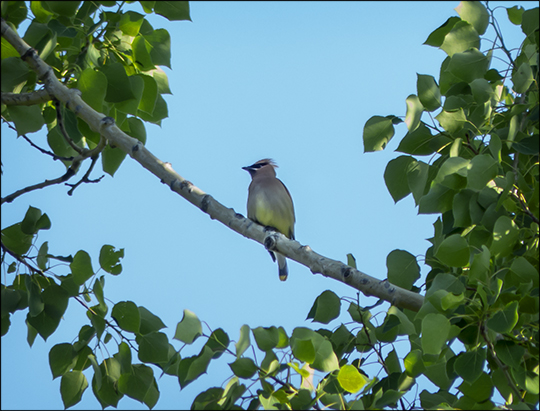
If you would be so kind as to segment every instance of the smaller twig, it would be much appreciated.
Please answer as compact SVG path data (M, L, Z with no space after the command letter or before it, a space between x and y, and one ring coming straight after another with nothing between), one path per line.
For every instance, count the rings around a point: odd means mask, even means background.
M97 183L101 181L101 179L105 177L105 175L103 175L97 179L92 180L88 178L95 165L96 162L99 157L96 155L91 158L91 163L89 168L85 174L81 179L81 180L74 184L65 183L65 185L72 187L68 192L68 195L72 195L74 191L80 184L85 183Z
M30 265L23 257L18 255L10 250L2 243L0 243L0 246L3 251L6 252L18 261L24 265L31 271L34 273L36 273L46 277L45 273L41 270Z
M522 402L524 401L520 392L508 371L508 366L504 365L500 360L497 355L493 345L491 341L488 336L485 324L480 325L480 331L487 345L489 353L499 368L503 373L509 385L509 386L516 396Z
M85 149L75 144L67 132L64 123L61 111L62 106L58 100L53 99L56 109L58 125L61 132L65 140L71 148L81 155L85 155L84 154Z
M70 179L75 173L72 165L66 172L65 174L55 179L51 180L45 180L44 182L36 184L35 185L26 187L11 194L1 199L0 204L13 202L12 201L16 198L26 193L49 186L62 183Z

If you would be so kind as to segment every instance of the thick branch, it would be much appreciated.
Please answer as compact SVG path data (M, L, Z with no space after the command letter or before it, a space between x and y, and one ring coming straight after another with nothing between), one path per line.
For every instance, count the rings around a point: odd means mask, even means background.
M63 103L90 126L94 131L98 132L110 142L124 151L177 193L209 215L211 219L216 219L233 230L270 248L275 249L287 257L307 266L314 273L319 273L345 283L367 295L383 299L398 307L418 311L423 302L423 296L393 285L386 280L382 281L352 268L341 262L327 258L313 251L309 246L305 246L278 233L266 232L264 228L223 205L174 171L170 163L163 162L152 154L142 143L124 133L104 115L95 111L81 99L78 90L67 88L59 82L52 71L28 45L2 20L1 34L19 53L22 57L36 72L45 85L49 93Z
M2 104L8 105L18 105L29 106L44 103L52 99L47 90L44 89L36 91L27 93L21 93L1 92L1 100Z

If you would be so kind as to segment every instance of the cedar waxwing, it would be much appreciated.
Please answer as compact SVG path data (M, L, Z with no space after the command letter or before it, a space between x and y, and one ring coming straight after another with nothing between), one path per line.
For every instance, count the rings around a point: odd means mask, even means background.
M267 227L271 227L285 235L287 237L294 240L294 229L295 217L294 208L291 196L288 190L285 186L276 176L275 168L277 167L276 163L270 159L263 159L250 166L242 168L250 173L252 180L248 189L247 212L248 218L255 222ZM288 270L285 256L278 253L270 251L271 258L278 261L279 277L281 281L286 281L288 274Z

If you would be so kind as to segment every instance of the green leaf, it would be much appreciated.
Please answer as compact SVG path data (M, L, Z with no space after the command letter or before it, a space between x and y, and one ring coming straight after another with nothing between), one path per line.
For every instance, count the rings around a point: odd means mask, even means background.
M519 6L514 6L510 8L505 9L507 10L508 19L515 25L521 25L522 21L522 15L524 10L523 7Z
M483 372L480 376L475 382L471 384L466 381L463 382L458 388L465 396L470 397L474 401L478 403L482 403L492 397L493 391L493 384L489 375Z
M404 366L407 373L411 377L415 378L422 374L425 368L422 358L422 350L416 349L409 352L404 359Z
M356 269L356 261L354 256L350 253L348 253L347 256L347 265L351 267Z
M108 145L104 148L102 154L102 165L103 171L107 173L112 176L113 176L120 166L124 160L127 154L119 148L113 148Z
M121 375L121 367L119 362L114 358L106 358L99 366L101 377L99 382L95 373L92 382L92 388L96 397L104 409L106 406L112 406L117 407L119 400L123 397L122 393L118 392L118 381Z
M171 70L171 41L170 36L167 30L163 29L155 29L152 33L144 35L147 45L149 49L149 53L152 60L153 64L167 67Z
M191 21L190 14L189 1L161 1L159 2L155 2L154 9L155 13L163 16L171 21L175 21L186 20Z
M446 344L447 338L449 334L451 325L447 318L441 314L429 313L422 319L422 334L421 339L422 349L425 354L439 355Z
M414 131L418 126L420 124L421 116L424 110L424 108L417 95L411 94L406 98L407 111L405 119L405 123L409 131L410 132Z
M469 262L469 254L470 256L469 246L466 240L458 234L453 234L443 240L436 252L435 257L448 266L457 267L465 267Z
M293 355L301 361L305 361L310 363L311 367L317 370L325 372L330 372L339 369L339 362L333 350L331 342L312 330L302 327L298 327L293 330L293 334L291 338L291 346L293 353ZM314 358L312 361L313 355L313 351L314 349ZM306 359L304 360L298 357L299 356ZM310 344L313 348L309 348Z
M457 78L467 83L471 83L474 80L483 78L489 67L489 59L482 53L476 49L471 49L453 54L448 65L447 70L453 74Z
M256 342L258 347L262 351L267 351L271 350L276 347L279 342L279 331L276 327L272 326L273 327L258 327L252 330Z
M126 301L115 304L113 308L111 315L116 321L123 330L131 332L138 333L140 328L140 314L138 308L136 304L130 301Z
M516 245L519 235L519 230L515 223L509 217L502 215L504 216L499 217L495 223L493 231L493 241L490 250L493 255L500 258L510 255Z
M494 348L498 358L505 364L518 370L524 360L525 348L512 341L502 340L496 341L496 343Z
M123 33L133 37L137 35L139 31L144 20L144 15L133 11L126 11L121 17L119 22L118 27Z
M150 56L149 49L149 45L146 38L139 33L135 38L132 43L133 55L134 60L142 71L147 71L152 69L155 67Z
M419 202L419 213L424 214L443 213L452 209L452 204L453 198L456 192L453 190L439 183L435 183L431 188L428 193L421 198Z
M484 78L477 78L470 83L471 90L475 100L478 103L484 103L491 100L495 95L495 94L489 82Z
M389 192L396 203L403 198L410 194L411 192L409 188L407 176L408 171L415 161L413 157L409 156L399 156L388 163L385 170L384 175L385 182Z
M427 39L423 44L428 45L435 47L440 47L443 43L446 36L452 29L457 22L462 20L458 17L450 17L445 23L431 33Z
M143 122L137 118L131 117L123 124L128 126L129 129L125 130L128 135L135 138L145 144L147 139L146 130Z
M461 1L459 5L455 9L460 16L463 20L469 22L474 28L479 35L483 35L488 27L489 21L489 13L481 2L477 1Z
M150 122L159 125L161 124L161 120L168 117L168 111L167 104L161 95L158 94L156 100L155 106L152 116L141 110L137 110L137 116L141 118L142 120Z
M46 240L41 246L38 252L38 254L36 260L38 266L41 270L45 271L47 268L47 264L49 260L48 253L48 243Z
M138 356L140 361L147 363L166 363L169 358L168 351L169 353L169 343L166 334L159 332L152 332L145 335L137 335L137 341L139 345L139 349Z
M401 141L396 151L414 155L427 155L432 154L435 150L430 143L433 138L433 136L430 131L422 121L413 132L408 132L405 136Z
M196 396L190 409L197 410L213 410L224 409L220 404L223 397L224 389L222 388L213 387L206 390Z
M107 91L107 78L103 73L87 67L80 75L77 82L77 87L81 92L81 98L96 111L102 112L103 108L103 104Z
M385 366L386 364L386 369L388 369L389 374L396 373L402 373L402 371L399 358L395 349L391 350L393 351L390 351L384 361Z
M49 146L53 151L57 155L63 157L75 157L78 153L70 146L69 146L61 132L59 126L57 125L50 129L47 135L47 142Z
M367 383L367 379L359 372L357 368L352 365L346 364L340 368L337 378L339 383L343 389L351 393L355 393L361 390L363 386Z
M28 11L25 3L12 2L14 3L8 3L2 4L2 18L4 18L11 23L18 27L20 23L26 19Z
M454 364L454 370L466 381L470 383L474 383L478 379L482 373L485 365L486 359L486 348L482 349L479 349L472 351L461 353L457 358Z
M461 157L450 157L441 165L433 182L438 183L450 188L457 189L463 188L465 181L465 177L467 177L467 168L469 167L470 161Z
M2 50L1 73L1 92L9 92L20 93L28 80L30 71L28 66L19 56L4 58L4 40L2 37Z
M229 363L229 366L235 375L240 378L248 379L252 377L257 372L258 368L255 364L252 359L248 358L237 358L233 363Z
M68 343L61 343L63 344L58 344L52 347L49 353L49 363L53 377L53 380L59 376L63 375L71 369L75 364L76 354L74 350L72 345Z
M517 309L519 305L518 301L513 301L508 303L503 310L497 311L494 316L487 321L488 328L499 333L507 333L511 332L514 327L517 323L519 318Z
M328 324L332 320L338 317L340 313L340 309L341 303L339 298L336 294L329 290L326 290L317 297L306 319L313 319L313 320L324 324Z
M33 282L32 277L28 276L25 279L25 283L27 291L28 297L29 316L34 317L38 315L43 311L45 306L43 300L41 293L41 287L36 284L35 279Z
M91 259L87 252L83 250L79 250L74 257L72 262L70 263L70 267L73 274L73 279L78 286L83 284L94 275L93 269L92 268Z
M524 283L532 282L534 288L539 287L538 269L533 266L527 259L521 256L513 260L510 268L520 279Z
M535 8L524 11L522 15L522 20L521 27L523 32L526 36L530 36L539 29L539 17L538 19L539 10L537 6ZM538 45L538 41L536 44Z
M435 117L443 128L451 134L455 133L462 129L467 121L463 108L460 108L457 110L449 112L444 110L442 111Z
M441 106L441 93L439 87L436 82L433 76L417 74L417 89L418 97L425 110L429 111L433 111L437 109Z
M138 401L147 405L150 409L154 407L159 398L159 391L151 368L142 364L133 364L132 374L122 374L118 381L118 390L122 393Z
M458 21L452 28L449 33L445 36L444 41L440 48L447 53L450 57L457 53L463 52L471 48L480 49L480 39L478 34L472 25L465 21Z
M80 402L82 395L87 388L88 387L88 383L84 374L80 371L71 371L64 374L61 380L60 391L65 408L68 408Z
M479 282L483 284L488 283L488 275L490 267L490 260L491 254L488 248L484 245L482 245L482 252L475 254L469 272L469 284L476 284Z
M158 95L158 87L156 81L153 77L145 75L139 74L138 77L142 79L144 86L140 101L139 100L138 110L145 112L149 115L153 114L156 107Z
M363 132L364 152L370 152L383 150L394 135L394 129L392 119L380 116L373 116L365 123Z
M81 2L82 1L45 1L47 2L42 2L42 6L48 11L61 16L70 18L75 16Z
M219 329L213 331L205 345L207 347L213 352L212 358L215 359L219 358L227 348L229 346L230 340L228 335L223 329L219 328Z
M17 136L34 132L40 131L45 123L41 114L41 110L38 105L26 106L20 106L12 105L7 107L7 110L11 119L15 124L17 132Z
M60 322L68 305L69 295L62 287L54 283L43 290L42 295L44 306L43 312L36 316L27 315L27 323L32 326L33 330L37 331L42 337L45 340L54 333Z
M224 401L220 401L224 409L230 409L234 408L234 404L241 398L247 389L247 388L244 384L240 384L238 378L234 377L231 378L226 387L223 396Z
M163 328L166 328L166 326L159 317L153 314L143 306L139 306L138 308L141 320L139 333L144 335L156 331L158 331Z
M105 98L106 101L112 103L120 102L135 98L130 82L124 67L121 63L113 63L101 67L101 71L107 77L107 90Z
M499 163L490 155L486 154L484 155L478 155L473 157L468 168L467 177L467 188L475 190L481 190L492 180L499 174Z
M387 267L387 277L389 282L400 287L408 290L412 289L413 284L420 276L420 269L415 256L404 250L393 250L387 257L386 263Z
M240 357L251 344L250 341L250 327L246 325L243 325L240 330L240 335L238 341L235 345L237 358L241 358Z
M429 172L430 166L424 162L416 160L409 164L407 175L407 181L410 188L415 201L415 204L418 205L421 199L427 191L428 188L427 183Z
M103 245L100 251L99 261L101 268L105 271L114 275L119 275L122 271L122 267L120 263L120 259L124 257L124 250L123 248L116 251L114 247L110 245Z
M129 79L133 93L135 97L131 99L120 102L115 103L114 106L118 111L136 116L138 107L140 103L144 90L145 86L144 75L140 74L129 76ZM125 127L125 122L122 126L122 130L126 132ZM155 106L155 100L154 103Z
M521 94L526 92L534 81L534 78L532 70L530 66L527 62L523 62L519 67L512 75L512 81L514 85L513 89L516 93Z
M183 342L187 344L192 344L197 338L203 334L202 330L202 326L200 321L194 312L189 311L191 310L184 309L182 321L177 324L177 326L174 338Z
M306 339L295 338L292 347L292 351L294 356L299 360L304 362L311 363L315 361L315 348L313 342L310 338Z
M198 356L194 356L187 358L181 360L178 366L178 375L179 383L182 389L199 377L201 375L206 372L209 363L212 358L213 354L212 350L205 345Z

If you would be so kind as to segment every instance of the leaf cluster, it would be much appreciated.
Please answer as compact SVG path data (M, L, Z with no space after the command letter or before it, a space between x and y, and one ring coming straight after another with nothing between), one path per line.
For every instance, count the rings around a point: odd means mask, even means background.
M538 341L539 143L539 94L538 83L539 35L538 8L527 10L515 7L505 9L508 19L523 30L524 39L515 56L506 47L493 11L479 2L461 2L456 9L460 17L452 17L429 35L425 44L442 50L447 54L437 79L430 75L417 74L417 93L407 97L404 123L407 129L396 150L404 154L389 162L384 175L388 190L396 202L411 194L421 214L439 214L425 259L431 269L426 280L426 302L416 317L422 324L421 344L412 350L405 360L414 354L430 367L440 364L438 376L422 371L441 391L436 394L421 393L422 404L441 407L444 403L456 408L492 407L492 392L495 387L508 404L538 405ZM364 147L367 152L384 149L395 133L395 126L403 121L392 115L371 117L364 127ZM487 49L482 51L481 37L491 25L496 37ZM447 391L456 377L464 379L458 389L463 396L450 398ZM449 345L456 339L463 344L464 350L456 354ZM425 345L423 339L433 333L431 343ZM430 156L429 162L421 161L420 156Z

